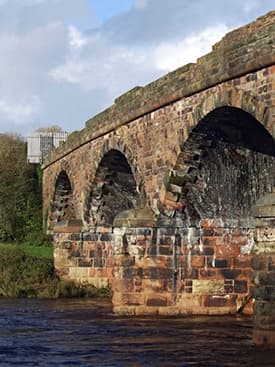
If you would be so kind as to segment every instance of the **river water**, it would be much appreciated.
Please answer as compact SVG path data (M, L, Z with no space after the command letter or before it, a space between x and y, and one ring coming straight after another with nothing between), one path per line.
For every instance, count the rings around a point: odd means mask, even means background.
M110 303L105 301L84 299L41 300L20 300L0 300L0 366L32 366L36 367L61 366L74 367L89 366L100 367L104 366L111 367L164 367L207 366L213 367L230 366L245 366L258 367L275 366L275 353L256 349L251 344L252 323L251 319L231 316L211 317L173 318L117 317L112 314Z

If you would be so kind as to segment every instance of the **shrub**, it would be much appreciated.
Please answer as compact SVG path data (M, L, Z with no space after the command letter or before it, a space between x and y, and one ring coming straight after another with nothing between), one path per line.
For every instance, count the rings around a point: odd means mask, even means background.
M26 252L24 246L6 245L0 245L0 297L14 297L19 298L32 297L47 298L70 297L91 297L110 298L112 293L110 288L98 288L89 284L77 284L72 281L67 281L61 280L56 276L52 257L38 256L34 256ZM37 247L40 251L44 247Z

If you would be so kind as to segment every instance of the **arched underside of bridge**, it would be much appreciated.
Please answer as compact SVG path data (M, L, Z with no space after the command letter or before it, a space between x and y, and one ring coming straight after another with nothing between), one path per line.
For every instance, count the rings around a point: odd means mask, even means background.
M206 115L193 130L188 139L182 146L182 150L178 157L175 167L169 173L165 183L167 193L160 210L163 214L163 221L179 223L183 226L187 225L198 227L201 220L206 219L219 220L223 225L249 227L253 227L253 208L257 200L264 195L271 192L275 186L275 141L263 126L250 114L238 108L226 106L215 109Z
M115 149L111 149L105 154L100 163L92 182L89 195L86 206L84 218L86 222L90 227L103 226L107 227L113 226L115 216L125 210L133 209L138 204L139 196L136 188L137 186L131 168L125 156L119 151Z
M65 223L71 220L75 219L75 212L72 186L69 178L65 170L61 170L59 174L56 179L53 201L51 211L51 223L56 224Z

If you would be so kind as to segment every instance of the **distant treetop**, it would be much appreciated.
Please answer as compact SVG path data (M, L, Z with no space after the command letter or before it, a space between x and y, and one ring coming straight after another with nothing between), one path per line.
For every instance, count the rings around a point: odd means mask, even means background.
M41 127L36 129L35 132L38 133L46 133L59 132L63 132L62 128L60 126L56 125L50 125L52 126L45 127Z

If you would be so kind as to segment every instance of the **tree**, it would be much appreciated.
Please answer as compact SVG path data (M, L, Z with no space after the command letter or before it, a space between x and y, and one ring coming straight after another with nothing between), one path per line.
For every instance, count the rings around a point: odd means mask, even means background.
M27 164L27 147L26 143L21 137L16 135L0 134L0 240L23 240L29 232L40 230L42 221L41 214L42 199L41 198L41 185L39 182L39 172L36 166Z
M48 133L63 132L62 128L60 126L56 125L50 125L52 126L45 127L41 127L36 129L35 132L36 133Z

